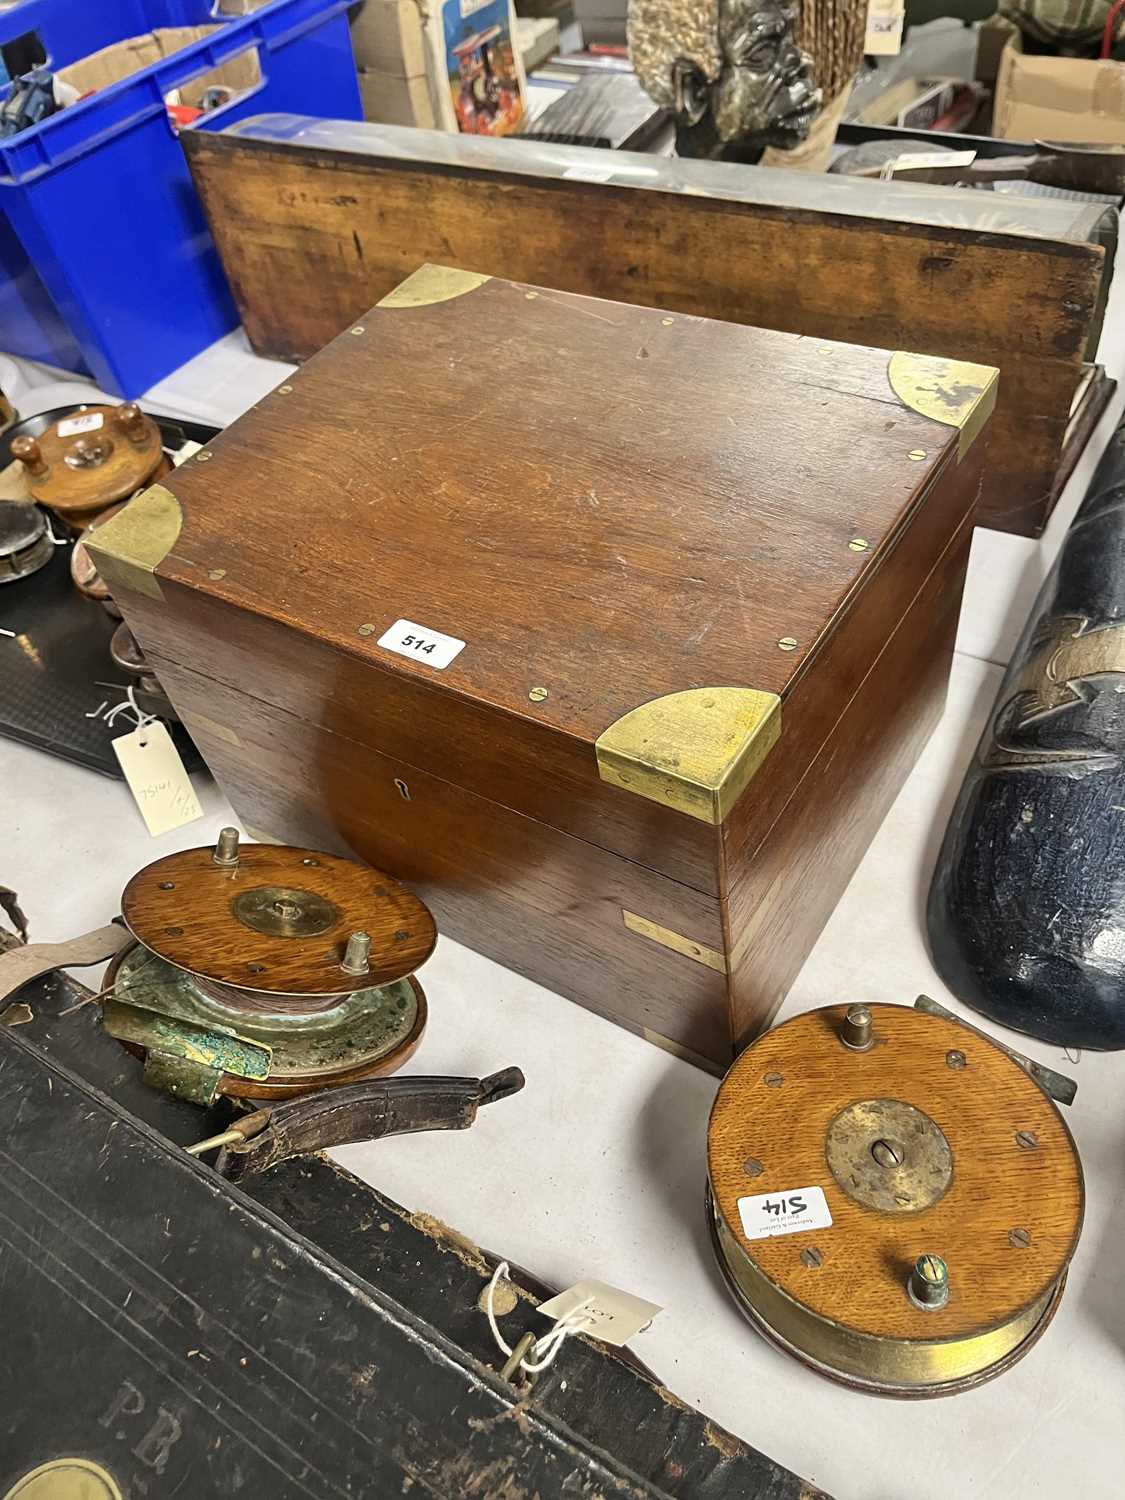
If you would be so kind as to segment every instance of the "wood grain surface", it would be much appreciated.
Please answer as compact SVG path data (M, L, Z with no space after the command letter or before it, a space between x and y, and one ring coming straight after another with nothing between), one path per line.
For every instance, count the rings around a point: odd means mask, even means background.
M740 878L757 847L778 817L877 661L882 650L967 519L973 520L989 446L987 439L974 446L961 464L949 461L931 485L926 502L892 546L881 548L864 577L862 593L840 614L832 630L789 687L784 700L785 755L770 756L759 771L749 795L741 799L722 829L723 854L732 884ZM936 653L929 629L924 626L911 646L919 663ZM946 584L953 598L959 602L961 586L952 578Z
M442 688L443 674L392 676L371 651L360 654L302 631L281 628L275 619L199 593L195 588L162 582L162 603L129 593L125 607L155 661L186 666L285 715L320 725L358 746L375 747L401 766L422 770L452 784L466 787L531 819L554 827L712 895L718 895L717 836L715 828L624 792L599 780L592 746L574 737L551 734L538 715L509 715L500 722L488 706ZM196 714L225 723L202 694L193 702Z
M157 667L213 771L246 824L269 834L364 858L394 871L432 907L442 932L637 1032L646 1031L704 1058L720 1072L731 1060L724 975L627 930L622 909L636 911L709 947L722 947L722 924L717 900L403 763L214 683L169 661ZM431 996L437 1025L443 1002L471 1007L472 995Z
M425 261L443 262L517 280L767 328L999 365L1001 371L992 463L982 498L982 524L1037 535L1049 512L1073 397L1099 302L1105 252L1098 246L950 226L920 225L577 181L537 179L513 173L447 168L189 131L182 139L248 333L257 352L294 360L309 357Z
M884 649L767 835L732 873L723 917L732 936L729 990L731 1030L736 1050L768 1027L943 712L972 533L968 518ZM921 637L928 643L924 655L917 648Z
M234 868L216 865L211 846L180 851L149 864L128 883L122 897L122 913L131 932L148 948L172 964L214 982L271 994L337 997L409 975L431 955L437 937L433 918L421 901L380 870L312 848L242 844ZM331 904L331 921L315 934L301 935L262 933L239 919L234 903L250 893L274 889L309 894ZM370 964L364 973L352 976L340 968L349 935L358 929L371 937Z
M377 309L212 444L210 460L183 465L169 481L185 514L182 532L157 570L159 597L119 589L118 603L242 819L272 836L357 855L405 879L434 908L443 931L592 1008L723 1068L733 1047L768 1023L940 712L988 432L957 463L955 431L903 408L887 384L885 353L491 282L450 302L412 309ZM782 738L724 826L718 829L600 781L593 741L619 715L660 694L718 683L764 688L782 695ZM440 672L379 647L379 635L399 617L457 637L466 647ZM624 912L729 958L730 977L625 925ZM517 380L482 377L482 368L520 373Z
M292 379L292 394L273 393L210 444L211 461L181 466L169 484L183 508L185 525L157 575L322 640L388 678L414 680L540 726L539 744L564 736L590 745L620 715L664 693L713 684L745 685L783 694L956 447L956 430L906 409L890 389L884 352L831 344L491 281L464 295L429 307L372 309L359 336L344 335ZM468 643L443 672L386 651L377 639L400 616ZM866 553L849 550L855 536L869 541ZM541 704L528 699L536 685L549 693Z
M1057 1108L1021 1068L985 1038L951 1021L896 1006L872 1005L876 1045L866 1053L850 1052L837 1038L846 1004L796 1016L746 1049L732 1067L715 1100L708 1132L708 1167L716 1205L745 1255L775 1286L812 1311L853 1331L882 1338L929 1339L971 1336L1006 1321L1041 1297L1064 1272L1076 1245L1083 1214L1083 1180L1077 1152ZM825 1161L827 1131L841 1110L859 1100L902 1100L929 1116L943 1132L953 1155L952 1182L935 1204L915 1212L881 1212L861 1205L840 1187ZM833 1221L831 1227L754 1241L742 1232L737 1203L744 1196L809 1188L822 1187ZM928 1252L944 1258L949 1270L949 1302L938 1312L916 1308L904 1290L914 1260ZM1031 1242L1021 1249L1008 1241L1011 1229L1026 1229ZM800 1253L812 1245L822 1254L819 1267L805 1265ZM945 1057L953 1049L965 1054L964 1068L950 1068ZM1016 1141L1017 1132L1032 1132L1038 1144L1026 1150ZM762 1173L750 1178L742 1165L751 1157L762 1163ZM783 1081L773 1087L763 1081L776 1073ZM911 1167L909 1143L903 1169Z

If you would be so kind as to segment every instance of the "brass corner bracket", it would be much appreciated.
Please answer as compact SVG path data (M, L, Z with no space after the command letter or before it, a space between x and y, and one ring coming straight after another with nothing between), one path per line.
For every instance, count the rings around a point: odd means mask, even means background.
M893 354L888 365L888 380L894 392L906 406L924 416L959 429L958 462L962 459L982 429L995 406L1000 371L990 366L900 351Z
M376 306L383 308L401 308L425 306L454 299L471 291L490 280L490 276L441 265L425 263L379 301Z
M175 495L163 485L155 484L138 494L116 515L85 536L84 543L111 592L121 588L157 599L164 598L154 571L174 546L182 528L183 512Z
M780 698L774 693L739 687L710 687L677 692L645 703L615 721L594 743L600 776L604 781L713 825L723 822L779 737L781 730Z

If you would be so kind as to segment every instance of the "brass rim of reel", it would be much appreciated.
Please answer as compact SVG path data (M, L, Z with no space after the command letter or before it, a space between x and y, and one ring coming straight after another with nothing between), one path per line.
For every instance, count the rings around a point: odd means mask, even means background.
M718 1262L738 1306L767 1340L828 1378L869 1393L912 1398L953 1394L1002 1373L1031 1348L1056 1312L1081 1226L1084 1199L1081 1164L1067 1127L1051 1098L998 1043L952 1018L901 1006L828 1007L797 1016L745 1048L719 1088L708 1129L707 1217ZM791 1213L790 1196L814 1213L805 1219L767 1217Z
M745 1317L768 1342L820 1374L852 1389L892 1398L923 1399L955 1394L995 1378L1018 1362L1037 1342L1056 1313L1066 1282L1066 1272L1032 1306L1002 1327L973 1338L912 1344L853 1335L786 1298L761 1275L742 1254L716 1209L708 1184L706 1210L713 1247L726 1284Z

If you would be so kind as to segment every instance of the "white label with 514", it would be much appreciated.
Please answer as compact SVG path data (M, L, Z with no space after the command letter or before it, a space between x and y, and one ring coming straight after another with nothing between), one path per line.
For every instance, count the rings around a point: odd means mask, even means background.
M63 437L71 436L102 429L104 418L102 413L94 412L79 415L59 422L57 429L58 436Z
M826 1228L832 1226L832 1219L823 1190L818 1186L742 1197L737 1204L745 1237L751 1240L799 1233L806 1230Z
M378 639L378 646L438 670L446 668L463 649L466 642L421 626L413 621L399 619Z

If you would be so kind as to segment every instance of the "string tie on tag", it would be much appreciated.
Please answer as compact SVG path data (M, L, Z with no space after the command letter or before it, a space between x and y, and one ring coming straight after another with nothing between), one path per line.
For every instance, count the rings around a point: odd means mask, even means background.
M108 710L104 716L104 720L107 725L112 725L121 713L128 712L133 715L136 731L142 731L151 723L156 722L158 715L145 713L139 708L134 695L134 688L131 684L126 690L126 698ZM139 743L142 747L147 743L142 733Z
M530 1375L545 1369L553 1362L567 1337L593 1324L594 1320L584 1311L595 1298L591 1296L582 1301L563 1317L557 1320L551 1329L534 1343L517 1367ZM494 1307L495 1292L500 1281L509 1279L509 1264L502 1260L496 1267L487 1289L486 1310L491 1330L498 1347L505 1356L512 1356L513 1350L503 1338L497 1323Z

